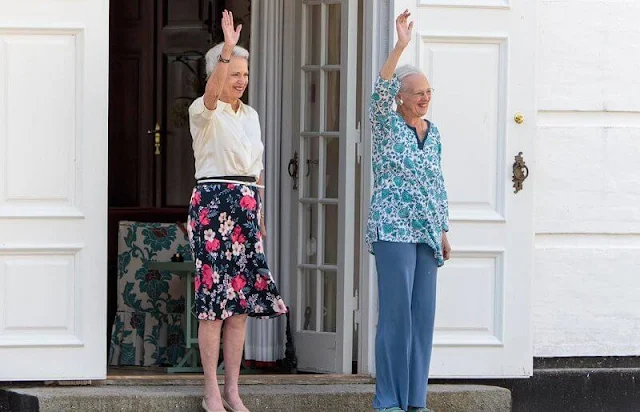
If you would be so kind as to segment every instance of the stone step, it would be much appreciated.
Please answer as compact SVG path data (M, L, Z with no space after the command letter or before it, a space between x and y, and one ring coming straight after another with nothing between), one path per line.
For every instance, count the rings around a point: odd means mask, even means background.
M53 412L74 411L111 412L170 411L201 412L202 385L181 384L177 385L109 385L68 387L60 386L17 388L9 388L13 405L21 404L20 412ZM263 411L319 412L332 411L372 411L371 403L374 391L374 384L308 384L262 385L241 385L241 393L246 406L254 412ZM438 412L511 412L511 395L509 390L498 387L478 385L430 385L429 407ZM15 398L20 398L19 403Z

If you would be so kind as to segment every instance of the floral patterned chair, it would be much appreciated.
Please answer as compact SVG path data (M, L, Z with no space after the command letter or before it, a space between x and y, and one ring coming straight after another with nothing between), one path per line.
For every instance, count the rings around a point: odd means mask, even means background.
M150 261L171 261L171 257L180 252L186 261L192 259L185 227L181 224L151 223L120 221L118 233L118 285L117 309L111 335L108 365L173 366L178 364L186 353L184 337L185 313L185 278L166 271L149 270L146 263Z

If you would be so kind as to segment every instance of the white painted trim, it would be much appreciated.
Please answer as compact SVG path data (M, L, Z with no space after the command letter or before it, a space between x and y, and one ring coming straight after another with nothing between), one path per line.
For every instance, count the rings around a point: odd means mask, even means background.
M17 204L13 206L0 206L0 218L13 218L36 219L56 219L60 218L73 219L84 219L85 215L75 207L71 206L61 206L57 207L53 206L32 206L23 202L22 204Z
M295 266L295 253L291 253L296 245L291 236L291 224L297 208L292 208L293 203L293 195L297 195L293 188L293 180L288 174L288 164L298 146L292 144L298 140L293 138L298 131L298 126L295 120L299 118L299 104L294 104L294 97L295 87L299 81L299 70L295 67L300 41L295 31L295 24L299 17L300 6L296 0L284 0L284 7L287 11L294 10L294 18L285 18L283 28L284 33L283 46L283 61L289 62L283 66L283 79L289 79L283 82L282 89L282 108L292 109L289 115L282 116L282 135L280 141L281 160L280 169L280 185L281 189L279 210L282 217L279 228L283 235L280 242L281 282L281 293L287 305L294 305L292 300L296 296L294 283L295 277L289 270ZM293 330L295 328L296 313L292 313L291 324Z
M375 375L375 339L377 320L377 277L374 258L368 252L365 242L366 227L371 195L373 186L371 158L371 130L368 113L368 106L374 83L391 47L390 42L393 37L393 27L390 23L390 13L392 6L389 0L366 0L363 21L364 44L362 68L362 111L361 115L362 141L361 204L361 210L360 245L361 243L360 265L361 271L359 289L360 322L358 332L359 347L358 356L358 373Z
M483 0L479 1L471 0L417 0L417 7L451 7L472 8L476 9L480 8L499 9L511 9L510 0Z
M0 340L0 348L50 348L48 347L57 348L80 348L85 346L85 342L81 340L75 335L62 335L58 337L47 336L45 341L42 336L35 336L32 338L3 336Z
M359 237L362 252L359 257L360 263L359 299L360 317L358 328L358 374L367 374L373 370L374 354L374 341L372 337L376 328L371 319L375 312L371 302L375 299L370 286L376 282L373 281L371 259L365 243L365 236L372 184L371 161L371 129L368 117L368 103L374 81L376 46L380 42L372 35L366 33L378 33L376 19L380 12L378 8L378 0L363 3L363 25L362 78L361 146L363 155L361 162L361 201Z
M340 180L339 194L342 207L339 212L339 228L343 228L343 237L339 239L338 256L339 273L343 274L342 282L338 282L338 294L337 299L338 305L342 304L345 313L342 317L338 316L336 329L338 333L337 350L337 372L351 373L353 356L353 320L354 314L352 305L354 285L354 235L353 230L348 229L355 216L354 204L355 190L356 143L358 139L355 110L357 98L356 94L351 91L357 85L357 40L358 18L358 0L345 0L342 7L342 30L341 37L344 41L341 52L341 65L343 70L341 78L341 102L343 102L340 112L341 152L339 162L339 169L343 176Z
M85 248L85 244L79 243L63 244L65 243L56 243L52 244L33 245L25 244L4 244L0 245L0 256L5 254L18 255L25 254L30 255L35 253L39 255L74 255Z

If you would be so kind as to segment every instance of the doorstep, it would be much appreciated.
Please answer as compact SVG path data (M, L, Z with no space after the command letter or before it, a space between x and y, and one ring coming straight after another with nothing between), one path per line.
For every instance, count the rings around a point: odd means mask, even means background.
M186 379L179 382L155 384L141 380L138 385L131 381L121 384L106 381L88 386L44 386L7 389L7 393L14 398L12 404L21 406L20 412L94 411L99 412L170 411L201 412L202 384L187 383ZM264 376L251 378L255 380L242 382L240 389L245 405L254 412L263 411L319 412L338 411L372 411L371 403L375 385L369 382L353 383L352 377L341 377L345 380L338 383L325 380L326 375L301 375L290 375L283 381L283 375L278 375L273 381L265 380ZM440 384L429 386L429 407L439 412L511 412L511 394L509 390L498 387L479 385L457 385Z

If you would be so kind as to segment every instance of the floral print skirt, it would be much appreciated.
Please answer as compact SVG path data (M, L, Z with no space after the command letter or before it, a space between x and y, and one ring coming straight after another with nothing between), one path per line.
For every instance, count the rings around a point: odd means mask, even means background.
M223 320L234 315L246 314L252 317L263 318L271 318L287 313L287 308L280 296L273 278L268 268L261 238L259 217L262 205L258 190L250 185L219 183L200 183L194 188L190 203L187 230L196 266L195 287L195 306L198 320Z

